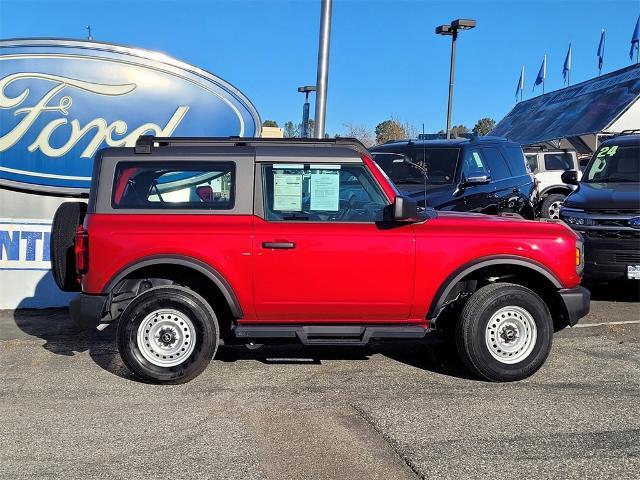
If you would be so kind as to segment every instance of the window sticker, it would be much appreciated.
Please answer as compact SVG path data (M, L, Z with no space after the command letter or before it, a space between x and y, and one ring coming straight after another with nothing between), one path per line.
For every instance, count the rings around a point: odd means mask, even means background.
M311 164L310 167L313 170L339 170L341 169L341 165L337 164Z
M479 153L475 151L473 151L472 154L472 156L478 168L482 168L484 167Z
M617 144L613 146L609 147L603 147L598 154L596 158L602 158L606 156L614 156L616 153L618 148Z
M222 188L222 177L218 177L214 179L211 182L212 191L215 193L222 193L223 189Z
M338 171L323 171L319 173L312 173L310 179L310 210L315 211L339 211L339 202L340 176Z
M274 190L273 209L277 211L302 211L302 173L296 174L274 173ZM289 165L287 168L291 168Z

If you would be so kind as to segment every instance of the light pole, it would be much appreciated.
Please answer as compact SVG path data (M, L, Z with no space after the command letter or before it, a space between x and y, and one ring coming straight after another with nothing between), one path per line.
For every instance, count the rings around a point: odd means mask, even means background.
M309 134L308 130L309 120L309 111L310 105L308 99L310 92L316 92L316 86L303 86L298 88L298 92L305 93L305 102L303 106L302 127L301 138L308 138Z
M84 28L87 30L87 40L93 40L91 31L91 27L92 26L88 25Z
M322 0L321 5L321 16L319 42L318 56L317 77L316 84L317 88L315 110L315 126L314 137L319 138L324 138L325 130L325 123L329 59L330 33L331 28L332 0Z
M435 33L441 35L450 35L452 39L450 66L449 93L448 98L447 121L446 138L451 139L451 123L452 103L454 80L455 59L456 43L458 32L460 30L469 30L476 27L476 21L471 19L457 19L448 24L436 27Z

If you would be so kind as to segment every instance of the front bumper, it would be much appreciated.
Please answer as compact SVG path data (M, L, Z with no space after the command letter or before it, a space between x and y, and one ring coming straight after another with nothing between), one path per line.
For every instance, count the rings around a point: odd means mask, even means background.
M581 286L579 286L573 289L562 289L558 292L561 298L567 320L570 326L576 325L580 319L588 314L590 310L590 299L591 295L589 290Z
M640 240L614 239L594 239L586 236L585 241L585 267L584 276L596 279L623 279L627 278L627 265L640 265Z
M98 326L104 316L108 295L93 295L81 293L74 297L70 302L69 311L72 320L80 329L90 329Z

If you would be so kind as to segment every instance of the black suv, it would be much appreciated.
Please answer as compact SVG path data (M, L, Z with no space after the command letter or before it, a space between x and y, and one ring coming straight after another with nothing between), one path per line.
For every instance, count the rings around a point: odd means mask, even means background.
M567 171L561 176L564 182L579 186L576 190L566 198L560 213L561 219L583 235L585 242L585 276L597 279L640 279L640 134L617 136L602 143L587 166L580 182L576 171Z
M526 218L533 219L537 192L532 174L528 171L522 149L520 145L500 137L476 137L471 139L439 140L409 140L390 142L369 149L373 158L403 193L414 198L420 206L426 206L441 210L470 211L490 214L507 213L516 213Z

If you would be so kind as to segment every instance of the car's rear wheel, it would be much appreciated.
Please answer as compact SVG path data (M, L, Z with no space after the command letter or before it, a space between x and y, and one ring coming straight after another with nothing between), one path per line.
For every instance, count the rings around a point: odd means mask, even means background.
M50 249L52 272L53 277L58 287L64 291L80 291L80 286L77 277L74 246L75 240L75 233L78 226L82 224L87 210L87 204L82 202L65 202L59 206L54 216L51 229L50 242Z
M553 332L553 322L546 304L534 291L519 285L506 283L490 284L480 289L471 296L462 310L456 329L456 344L460 358L470 371L483 378L492 381L514 381L529 377L544 363L551 349Z
M560 219L560 209L566 197L565 195L561 194L551 194L546 197L542 203L541 208L541 213L544 218L556 219Z
M219 342L219 327L216 315L204 298L187 288L176 286L161 286L146 291L135 298L122 313L118 328L118 347L125 365L135 374L144 380L155 383L184 383L196 377L206 368L216 352Z

